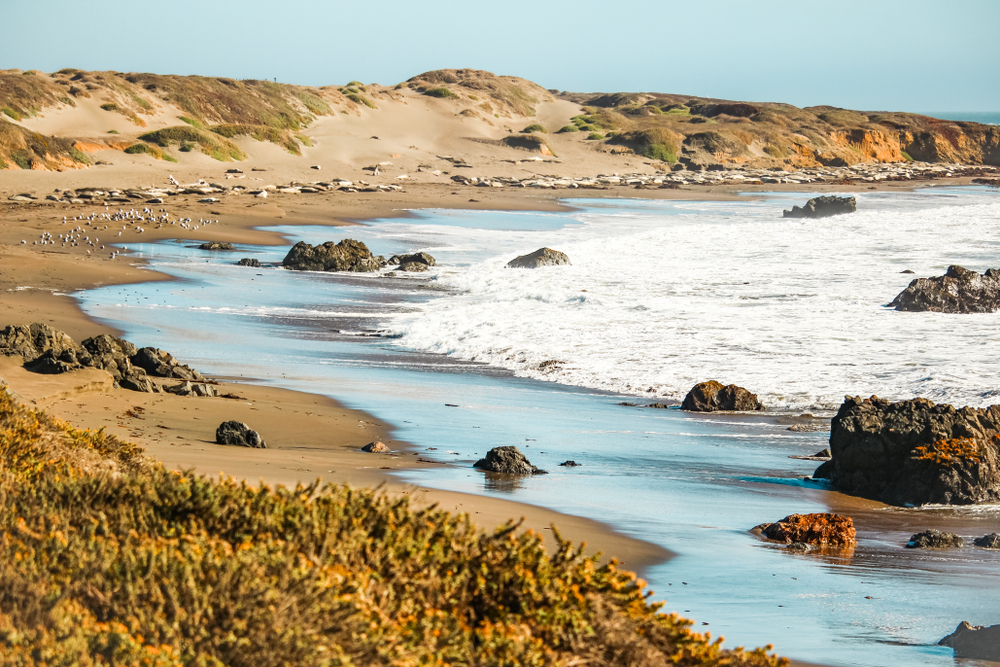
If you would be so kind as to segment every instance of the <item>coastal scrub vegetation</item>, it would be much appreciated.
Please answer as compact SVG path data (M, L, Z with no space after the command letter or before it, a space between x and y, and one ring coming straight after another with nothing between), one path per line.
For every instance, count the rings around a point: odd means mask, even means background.
M445 87L438 87L436 88L431 88L421 91L424 95L437 98L448 99L457 99L460 97L449 89Z
M548 133L545 127L538 123L532 123L527 126L521 130L521 133Z
M147 154L156 159L171 162L177 162L176 158L163 151L157 146L146 143L140 143L129 146L123 150L125 154Z
M234 666L345 665L649 665L777 667L788 663L762 650L723 649L719 641L691 630L692 623L649 602L644 584L613 561L603 564L557 536L559 550L548 556L540 536L510 523L489 533L474 528L468 517L342 486L253 487L243 482L168 470L144 457L140 448L99 431L82 430L16 403L7 391L0 391L0 584L0 654L8 665Z
M290 153L296 155L301 155L301 149L291 133L273 127L258 125L230 124L211 126L210 131L221 136L231 139L237 136L248 136L258 141L274 143L284 148Z
M0 158L8 167L12 164L21 169L46 169L55 170L83 166L90 163L89 159L74 146L74 141L66 138L49 136L34 132L0 117Z
M680 150L680 138L670 130L659 127L617 134L612 138L614 143L627 146L636 152L648 158L670 163L675 163Z
M185 144L197 145L203 153L219 161L243 160L247 156L235 144L215 134L191 126L181 125L162 129L140 135L139 139L156 145L162 148L167 148L174 144L182 144L182 150Z

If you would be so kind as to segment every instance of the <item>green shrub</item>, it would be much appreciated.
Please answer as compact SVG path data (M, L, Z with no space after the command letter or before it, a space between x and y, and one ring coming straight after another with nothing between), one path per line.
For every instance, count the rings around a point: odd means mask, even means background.
M21 115L16 112L16 111L9 107L5 107L2 109L2 113L16 121L22 120Z
M361 82L357 81L352 81L347 84L347 87L353 87L358 89L363 92L367 92L365 86Z
M11 158L18 167L22 169L26 170L31 168L31 164L29 158L22 153L15 153L11 155Z
M779 147L772 145L768 145L763 148L763 150L765 153L773 158L777 158L779 159L785 157L785 153Z
M180 145L179 148L180 151L185 153L190 152L195 148L195 144L190 142L185 142Z
M660 160L664 162L673 163L677 163L677 156L676 152L666 145L660 144L651 144L641 153L646 157L652 159Z
M691 630L692 623L648 601L643 583L613 560L605 564L552 533L557 549L549 556L539 535L510 523L488 533L474 527L468 516L412 507L408 500L341 486L254 487L241 482L170 471L142 456L142 449L101 432L83 431L16 404L7 392L0 392L0 611L0 653L8 665L146 665L150 667L290 665L555 665L588 664L610 667L629 664L696 666L775 667L786 663L762 650L731 650Z
M114 129L108 131L108 134L116 134L116 135L120 134L120 132Z
M0 159L0 170L4 170L8 168L9 165L1 158Z
M596 132L593 132L588 135L586 139L589 140L602 140L606 137L604 135Z
M547 131L542 124L534 123L527 126L521 130L521 133L547 133Z
M310 138L304 135L298 134L297 133L296 137L303 146L309 147L313 147L313 144Z
M578 132L581 130L575 125L566 125L559 129L556 133L565 133Z
M70 147L69 152L70 156L76 161L83 164L91 164L91 162L87 155L78 149L74 147Z
M458 99L459 95L444 87L427 89L423 91L424 95L437 98L454 99Z
M110 111L115 112L119 111L120 109L117 104L113 103L100 104L100 108L106 111Z
M180 116L178 119L185 123L199 129L204 129L202 122L196 119L184 116Z
M75 103L71 98L67 97L59 97L59 101L63 104L68 106L75 107Z
M915 160L905 151L901 151L901 155L907 163L908 162L912 162Z

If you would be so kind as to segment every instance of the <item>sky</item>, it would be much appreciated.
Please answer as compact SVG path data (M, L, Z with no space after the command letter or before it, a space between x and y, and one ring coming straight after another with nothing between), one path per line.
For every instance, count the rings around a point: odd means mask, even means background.
M50 72L65 68L264 79L318 86L358 81L391 85L432 69L471 68L527 78L547 88L581 92L661 92L749 101L786 102L800 107L824 104L861 110L938 111L1000 111L1000 0L702 0L533 2L518 0L471 1L325 0L243 1L139 0L1 0L0 69L35 69Z

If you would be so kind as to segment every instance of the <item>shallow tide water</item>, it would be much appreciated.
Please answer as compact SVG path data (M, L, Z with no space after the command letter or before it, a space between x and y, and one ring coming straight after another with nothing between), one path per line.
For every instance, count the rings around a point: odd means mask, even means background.
M983 188L932 189L909 193L863 193L854 215L822 221L782 220L780 211L805 198L778 196L739 202L578 201L578 210L563 214L431 211L354 228L280 228L294 243L359 238L381 255L425 249L439 260L429 275L382 278L235 267L241 255L278 263L288 246L221 255L176 242L131 247L177 281L103 288L78 294L85 311L124 330L131 341L163 348L209 374L262 379L285 387L326 394L396 425L396 435L444 463L438 469L405 475L419 485L510 498L608 522L628 534L663 545L679 556L644 573L658 599L732 645L772 644L784 656L836 665L954 664L950 650L934 645L963 619L978 624L1000 623L1000 606L993 595L1000 554L973 548L933 553L902 549L910 534L928 527L949 528L970 537L1000 530L1000 507L896 509L848 498L802 480L817 464L787 457L823 449L828 433L790 433L780 420L755 416L716 417L625 407L623 401L678 399L696 382L713 378L750 387L780 413L829 415L845 393L989 405L1000 387L995 346L1000 315L953 316L899 313L882 307L915 276L939 275L952 262L982 271L997 264L1000 193ZM851 555L790 554L749 534L750 527L795 512L849 512L857 521L860 547ZM513 482L490 479L470 465L496 445L516 445L549 474ZM505 271L506 260L544 245L568 252L573 266L532 271ZM568 458L582 466L559 467Z

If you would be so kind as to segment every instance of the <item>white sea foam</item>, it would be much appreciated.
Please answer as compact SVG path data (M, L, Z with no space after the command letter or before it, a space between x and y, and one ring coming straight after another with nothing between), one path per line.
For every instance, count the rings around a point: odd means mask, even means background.
M642 204L635 209L588 210L573 215L580 223L542 232L467 229L429 225L387 225L382 233L442 244L447 265L438 268L436 280L451 291L422 305L420 312L386 321L400 345L510 369L520 375L631 394L680 399L693 384L710 378L747 386L772 407L833 409L845 394L875 394L896 399L918 396L965 405L992 405L1000 394L1000 357L994 351L1000 335L1000 314L957 315L897 312L883 307L916 276L940 275L953 262L981 271L1000 264L1000 197L989 191L925 191L913 194L873 194L859 197L858 213L819 221L781 219L781 202ZM504 269L507 259L545 244L570 254L572 266L525 270Z

